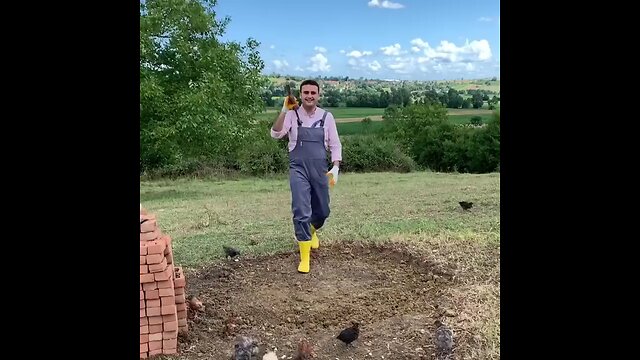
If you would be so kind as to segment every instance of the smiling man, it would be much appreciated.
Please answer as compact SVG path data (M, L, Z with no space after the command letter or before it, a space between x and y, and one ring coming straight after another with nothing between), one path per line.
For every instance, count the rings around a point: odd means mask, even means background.
M285 98L282 109L271 128L271 136L276 139L280 139L288 134L289 166L289 178L292 198L293 225L296 238L298 242L300 254L299 272L307 274L310 270L310 250L319 248L319 240L316 233L324 224L330 213L329 200L329 180L327 175L332 174L332 185L337 182L342 149L334 117L331 113L317 106L320 95L320 86L315 80L304 80L300 86L300 95L302 99L302 107L297 108L297 100L289 102L289 98ZM331 160L333 167L328 172L327 151L331 153Z

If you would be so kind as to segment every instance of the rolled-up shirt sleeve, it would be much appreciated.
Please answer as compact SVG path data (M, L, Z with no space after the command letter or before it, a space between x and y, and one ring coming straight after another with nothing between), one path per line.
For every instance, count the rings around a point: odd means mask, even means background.
M327 119L326 123L328 134L328 147L331 154L331 161L342 161L342 147L340 139L337 130L335 119L331 113L327 114Z
M271 130L271 137L276 139L280 139L284 137L288 132L291 126L291 118L290 113L291 115L292 111L288 111L285 115L283 126L281 131L274 131L272 125Z

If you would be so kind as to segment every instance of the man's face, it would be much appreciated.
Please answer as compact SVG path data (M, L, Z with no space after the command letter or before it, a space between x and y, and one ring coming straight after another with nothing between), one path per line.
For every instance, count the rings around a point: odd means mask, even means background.
M314 85L303 85L301 91L301 97L303 101L303 105L310 107L317 106L318 100L320 96L318 87Z

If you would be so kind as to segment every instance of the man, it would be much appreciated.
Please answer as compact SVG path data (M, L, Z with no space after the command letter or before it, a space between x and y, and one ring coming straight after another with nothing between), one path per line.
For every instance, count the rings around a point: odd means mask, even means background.
M317 106L320 95L320 86L315 80L304 80L300 86L300 94L302 101L302 107L298 108L296 98L292 103L286 97L281 111L274 123L271 130L271 136L276 139L280 139L287 135L289 139L289 176L292 200L293 224L296 238L298 242L300 255L299 272L307 274L310 270L310 256L311 248L316 249L320 246L316 231L322 227L330 212L329 201L328 174L333 175L332 184L337 183L341 157L342 147L337 131L335 120L331 113ZM328 173L327 150L331 153L332 168Z

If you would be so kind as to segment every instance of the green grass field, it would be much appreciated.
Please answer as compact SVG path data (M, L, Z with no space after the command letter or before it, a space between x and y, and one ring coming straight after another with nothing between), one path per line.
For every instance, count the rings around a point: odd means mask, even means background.
M444 237L475 241L479 244L499 244L499 174L478 175L462 174L442 174L427 172L418 172L407 174L384 173L362 174L341 174L338 185L332 191L332 215L322 238L330 242L345 238L367 241L382 241L397 237ZM140 183L141 203L156 215L164 230L173 236L176 260L188 266L197 266L221 258L221 244L236 244L247 252L267 253L284 249L290 246L292 237L289 186L285 176L271 179L249 179L224 181L202 180L171 180L145 181ZM464 198L478 203L478 210L471 215L459 212L458 201ZM248 242L256 237L260 240L259 245L250 247Z

